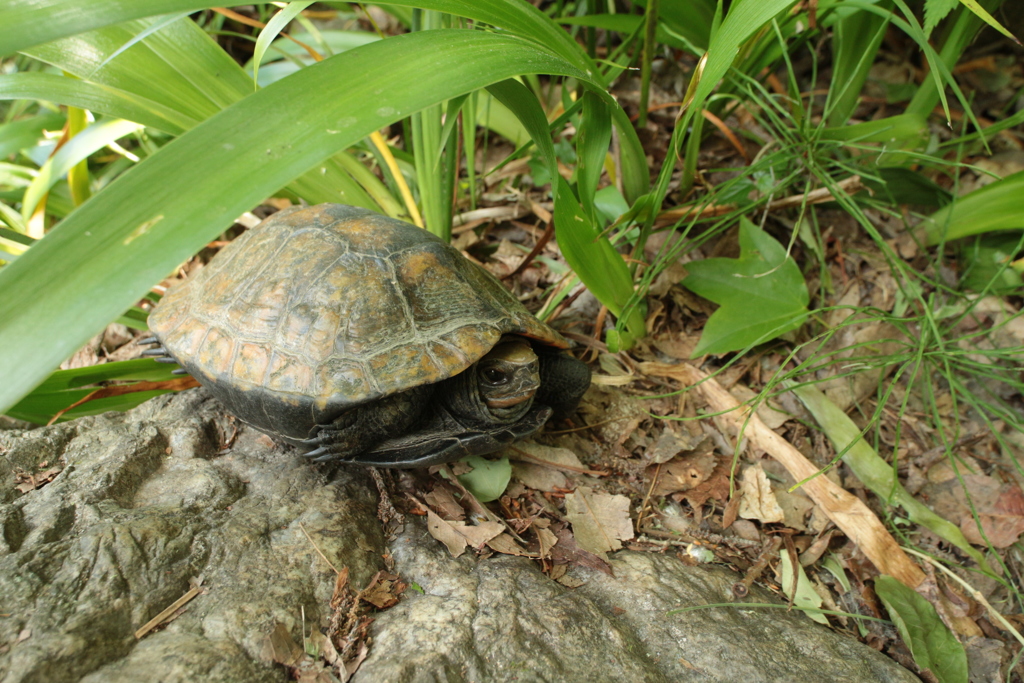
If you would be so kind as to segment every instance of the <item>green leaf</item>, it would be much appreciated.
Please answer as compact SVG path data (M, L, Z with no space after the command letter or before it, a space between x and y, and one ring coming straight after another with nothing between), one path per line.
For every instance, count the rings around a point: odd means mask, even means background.
M557 160L546 117L537 100L524 85L512 78L489 86L486 90L498 103L490 103L490 107L499 104L514 115L523 129L525 129L536 146L549 173L557 175Z
M471 471L457 477L462 484L468 490L481 502L488 502L498 499L504 492L511 478L512 469L508 458L504 457L496 460L491 460L478 456L470 456L460 461L474 467Z
M594 92L588 91L583 94L583 108L576 136L577 164L576 170L577 188L581 204L591 222L597 222L597 215L594 203L594 198L608 152L611 139L612 125L610 112L611 107Z
M23 199L22 212L23 219L27 222L36 208L41 197L76 164L110 143L115 141L140 129L140 124L119 119L111 119L94 123L73 138L56 152L40 169L38 174L26 191Z
M632 278L624 260L583 210L567 182L559 174L555 178L559 185L555 206L554 217L559 246L568 263L596 297L617 317L621 317L634 292ZM633 309L626 322L627 330L632 339L641 338L645 333L643 316L638 309ZM623 339L621 348L630 348L631 339Z
M254 88L258 86L258 78L260 65L266 51L274 40L288 24L301 12L316 0L303 0L294 2L289 2L285 8L275 14L258 36L251 62L253 69L253 76Z
M1021 209L1021 197L1024 190L1024 170L1007 176L955 200L923 222L924 236L929 245L992 231L1024 228L1024 213Z
M191 11L220 6L218 2L190 0L137 0L129 3L124 0L6 0L0 7L0 25L5 29L0 35L0 55L8 54L68 36L130 20L177 12ZM504 0L398 0L390 5L415 7L463 16L504 28L546 47L583 72L584 80L595 80L598 73L592 62L571 37L548 17L529 3Z
M64 126L65 118L61 113L45 113L30 118L0 125L0 159L5 159L12 154L16 153L23 149L34 147L42 137L42 130L59 130ZM3 85L9 76L0 76L0 97L2 99Z
M864 183L873 193L885 195L895 204L909 204L937 208L949 204L953 198L953 194L919 172L900 167L886 167L877 169L876 174L882 182L880 183L871 178L863 178Z
M879 46L891 19L885 15L858 9L839 14L832 26L833 76L829 90L826 108L829 124L833 126L845 125L852 115L862 95L862 89L877 54Z
M1004 27L976 0L958 0L965 6L973 12L978 17L991 27L1000 33L1016 42L1020 45L1020 40ZM929 3L942 2L942 0L929 0Z
M959 6L959 0L926 0L924 9L925 19L923 27L926 34L930 34L937 24L949 14L954 9Z
M1019 291L1024 283L1020 274L1011 265L1022 247L1022 235L1019 231L977 236L974 240L966 240L960 249L961 275L961 287L976 292L985 292L991 294L1011 294Z
M171 374L173 367L147 359L111 363L69 370L60 370L53 373L32 392L7 411L9 416L38 424L46 424L52 417L92 392L97 387L83 388L91 385L112 380L149 381L166 381L176 377ZM62 416L61 421L90 414L97 414L111 410L126 410L166 391L147 391L95 400L69 411Z
M821 609L823 602L821 597L815 590L805 572L803 566L797 563L795 568L796 576L795 592L794 589L794 567L788 552L781 552L780 557L782 568L782 579L781 586L783 591L796 607L811 608L804 613L813 620L827 626L828 621L824 614L813 610Z
M687 264L688 276L681 282L688 289L720 305L708 321L693 355L722 354L743 349L774 338L798 328L807 316L809 297L804 279L797 265L779 242L744 218L740 223L739 237L741 252L739 259L713 258Z
M883 602L905 643L911 651L918 666L931 672L940 683L968 683L967 658L963 647L939 617L934 607L920 595L891 576L882 575L875 579L875 591Z
M427 106L516 75L536 72L587 78L577 68L535 44L507 34L460 30L436 30L404 35L369 44L318 63L249 96L193 128L105 187L0 273L0 378L0 412L9 407L104 325L127 309L152 285L231 224L239 216L292 180L366 135Z
M928 124L924 117L916 114L901 114L886 118L833 128L823 129L821 139L855 143L884 143L891 147L909 146L928 139Z

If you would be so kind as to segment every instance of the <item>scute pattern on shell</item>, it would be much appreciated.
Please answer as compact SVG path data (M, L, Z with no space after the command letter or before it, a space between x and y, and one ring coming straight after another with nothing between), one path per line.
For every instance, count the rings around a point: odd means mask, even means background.
M219 398L228 393L227 403L259 404L258 413L275 425L301 415L320 421L353 406L416 386L440 381L461 372L488 352L503 334L520 334L562 349L569 345L561 336L535 319L496 279L439 239L415 226L354 207L325 204L281 211L232 242L190 280L172 289L148 319L151 327L168 350L191 373L212 384Z

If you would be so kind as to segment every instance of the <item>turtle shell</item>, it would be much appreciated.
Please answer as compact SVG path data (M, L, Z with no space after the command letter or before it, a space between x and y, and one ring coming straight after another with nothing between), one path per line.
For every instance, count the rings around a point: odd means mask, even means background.
M439 238L416 226L350 206L324 204L280 211L229 244L193 277L170 290L149 317L149 326L172 356L240 418L260 428L293 439L305 438L316 425L329 422L346 410L416 386L438 382L463 371L487 353L504 334L518 334L556 348L568 348L567 341L528 312L494 277Z

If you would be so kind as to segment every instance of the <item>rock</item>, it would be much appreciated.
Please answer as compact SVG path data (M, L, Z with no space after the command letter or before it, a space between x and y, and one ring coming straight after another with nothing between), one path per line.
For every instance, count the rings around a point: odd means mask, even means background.
M610 555L615 576L576 567L569 574L585 583L572 591L542 575L528 559L499 555L480 562L466 555L456 561L417 524L408 529L391 545L399 574L422 587L424 594L407 593L402 603L376 617L373 651L353 678L353 683L441 681L710 681L755 683L771 681L827 681L831 683L918 681L917 677L874 650L813 623L802 614L776 609L712 608L671 615L667 611L694 605L735 602L730 591L738 576L724 568L688 567L669 555L623 551ZM778 602L769 592L755 586L746 600L753 603Z
M288 671L264 659L263 640L279 622L300 642L304 615L306 632L327 624L336 576L307 538L306 533L336 568L349 567L351 585L361 589L380 568L388 549L376 513L376 491L366 470L359 468L316 469L288 448L242 426L230 448L223 448L237 426L202 389L155 399L126 414L108 414L30 431L0 429L0 683L84 681L89 683L287 681ZM718 608L668 615L671 608L732 600L729 590L736 577L724 569L687 567L671 556L620 551L610 555L615 577L575 567L569 575L583 585L573 591L546 578L529 560L504 556L451 558L416 519L389 545L397 573L424 591L407 590L400 604L374 616L370 652L353 681L690 681L914 681L916 677L868 647L781 610ZM136 630L183 595L198 576L203 588L170 623L137 640ZM774 601L766 592L753 590L750 602Z

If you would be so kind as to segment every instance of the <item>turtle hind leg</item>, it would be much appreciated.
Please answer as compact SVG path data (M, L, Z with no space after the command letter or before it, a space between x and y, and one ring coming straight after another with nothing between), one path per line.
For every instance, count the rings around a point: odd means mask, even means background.
M432 384L391 395L372 403L361 405L346 411L329 423L317 425L315 436L298 442L302 446L313 447L303 456L317 462L351 459L385 439L404 432L419 419L434 390Z

